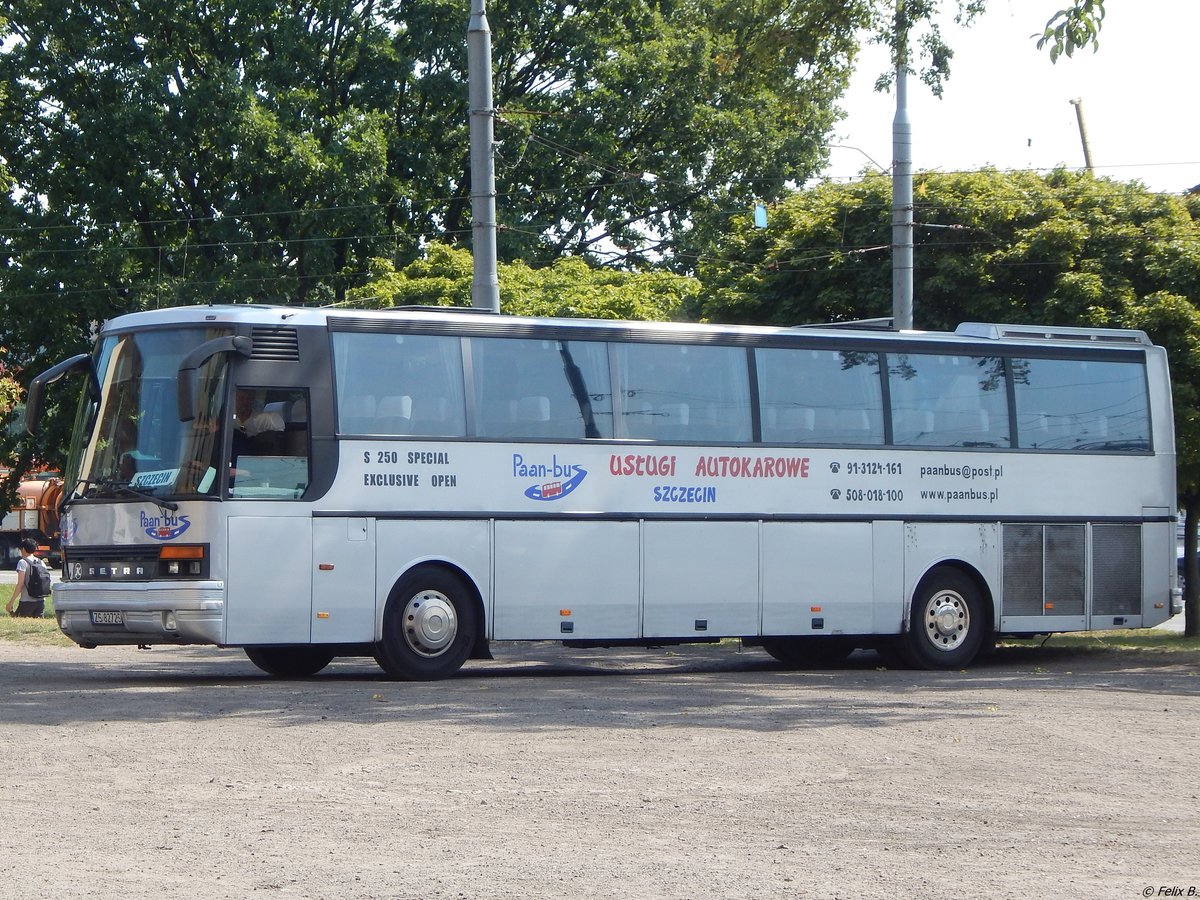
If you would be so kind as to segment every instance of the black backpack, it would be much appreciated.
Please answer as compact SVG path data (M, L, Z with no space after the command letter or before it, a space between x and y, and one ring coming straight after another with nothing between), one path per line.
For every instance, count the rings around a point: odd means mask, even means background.
M29 567L26 574L26 589L30 597L37 599L44 598L51 594L51 577L48 569L42 561L34 557L29 557Z

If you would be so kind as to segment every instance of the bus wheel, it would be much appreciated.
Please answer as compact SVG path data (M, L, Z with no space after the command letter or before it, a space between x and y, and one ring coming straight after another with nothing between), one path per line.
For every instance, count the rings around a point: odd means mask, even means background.
M985 604L976 583L962 571L943 567L930 574L914 597L909 631L901 645L906 661L916 667L928 669L947 669L960 668L970 663L980 649L988 624L985 619Z
M245 652L250 661L261 670L269 674L282 677L305 677L313 675L325 668L332 660L335 654L331 651L317 646L293 646L289 647L245 647Z
M376 660L389 676L407 680L435 680L449 676L458 670L470 654L475 642L477 627L476 605L472 593L459 577L448 571L437 567L425 567L406 575L393 590L385 608L381 641L377 648Z
M768 654L784 665L795 668L814 667L818 668L837 664L844 661L855 648L853 643L834 637L796 637L794 638L762 638L761 645Z

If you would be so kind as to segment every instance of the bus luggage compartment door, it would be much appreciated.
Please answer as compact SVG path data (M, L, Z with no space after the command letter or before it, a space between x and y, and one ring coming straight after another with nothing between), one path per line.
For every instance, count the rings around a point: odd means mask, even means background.
M581 640L586 639L630 639L638 636L639 593L639 530L637 522L529 521L495 521L496 606L495 639Z

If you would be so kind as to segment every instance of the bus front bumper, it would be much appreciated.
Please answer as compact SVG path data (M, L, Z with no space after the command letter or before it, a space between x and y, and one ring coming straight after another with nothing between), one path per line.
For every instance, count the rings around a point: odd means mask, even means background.
M121 583L67 582L56 585L53 594L55 612L60 629L77 644L85 646L168 643L177 644L221 644L224 636L225 583L218 581L201 582Z

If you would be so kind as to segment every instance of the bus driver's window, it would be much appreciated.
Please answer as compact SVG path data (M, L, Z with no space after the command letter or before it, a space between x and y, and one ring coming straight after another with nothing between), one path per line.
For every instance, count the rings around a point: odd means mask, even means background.
M293 389L239 387L236 392L231 445L230 496L279 499L301 497L309 482L307 391Z

